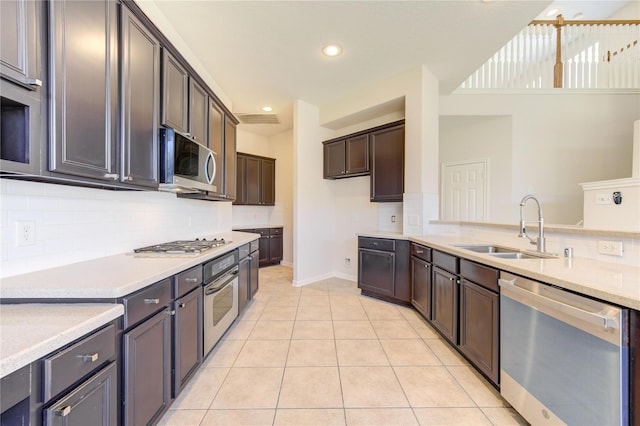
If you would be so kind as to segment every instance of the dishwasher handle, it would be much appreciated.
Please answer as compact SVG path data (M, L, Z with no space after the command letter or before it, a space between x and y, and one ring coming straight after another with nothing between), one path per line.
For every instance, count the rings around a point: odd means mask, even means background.
M533 308L555 318L568 323L596 336L620 345L618 338L610 339L621 334L621 309L599 302L593 301L593 305L600 307L599 311L590 311L578 306L582 300L592 301L591 300L539 283L532 282L536 287L528 289L518 283L518 278L511 279L499 278L499 284L503 295Z

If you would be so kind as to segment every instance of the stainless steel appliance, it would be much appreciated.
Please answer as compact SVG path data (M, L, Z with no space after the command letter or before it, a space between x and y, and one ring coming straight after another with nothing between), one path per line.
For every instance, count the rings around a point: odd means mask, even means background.
M203 270L204 278L204 323L203 327L204 337L204 355L208 354L237 317L239 313L238 294L238 263L237 250L234 251L204 264Z
M170 128L162 128L160 132L160 190L183 193L201 193L207 191L217 192L217 184L214 180L216 175L216 153L204 146L190 139L187 135L183 135Z
M213 248L221 246L228 242L221 238L220 239L216 238L208 240L204 237L203 239L187 240L180 240L134 249L136 255L158 256L167 255L198 255Z
M528 279L502 272L500 279L501 394L527 421L535 425L554 424L585 425L627 425L629 421L629 379L628 310L613 306Z

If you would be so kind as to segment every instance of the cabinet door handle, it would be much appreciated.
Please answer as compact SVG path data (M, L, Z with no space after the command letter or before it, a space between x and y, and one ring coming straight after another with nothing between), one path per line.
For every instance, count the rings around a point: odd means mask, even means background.
M80 357L81 357L83 362L90 362L92 363L98 360L99 358L99 353L96 352L96 353L81 355Z
M125 181L129 181L130 182L134 180L135 179L131 176L126 176L124 179Z
M186 278L185 281L188 282L194 283L198 282L198 278L194 277L190 278Z
M427 269L431 268L430 267L430 265L426 264L423 266Z
M144 303L147 304L158 304L160 303L160 299L158 298L151 298L147 299L144 299Z
M43 83L42 84L42 80L35 78L27 78L25 81L25 83L32 86L41 87Z
M455 281L455 278L454 277L450 277L449 279L451 282Z
M104 174L104 178L107 179L118 180L120 176L118 175L120 174Z
M166 315L174 316L176 313L176 311L174 310L169 310L171 311L166 311Z
M181 308L185 308L186 304L184 303L180 303L178 306Z
M55 411L55 414L62 417L65 417L71 413L71 406L65 406Z

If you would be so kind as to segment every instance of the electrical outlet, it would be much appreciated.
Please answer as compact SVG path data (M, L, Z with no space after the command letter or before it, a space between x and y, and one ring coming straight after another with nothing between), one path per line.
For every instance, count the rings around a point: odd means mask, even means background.
M351 268L351 259L349 258L344 258L344 266L347 268Z
M605 205L612 204L612 198L611 194L606 193L596 194L596 204L599 205Z
M28 246L35 245L36 240L36 236L35 231L36 231L35 222L31 221L21 221L16 223L16 246Z
M598 252L601 254L616 256L623 256L623 246L622 241L608 241L602 240L598 242Z
M396 215L392 215L391 218L391 222L394 223L396 222Z

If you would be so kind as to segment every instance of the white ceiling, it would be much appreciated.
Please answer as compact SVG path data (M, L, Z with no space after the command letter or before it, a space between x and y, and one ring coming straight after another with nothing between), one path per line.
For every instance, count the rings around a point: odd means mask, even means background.
M233 101L233 113L260 113L263 105L271 105L283 124L278 125L243 125L246 130L270 136L291 127L293 101L298 99L320 106L336 100L357 89L425 64L440 81L440 93L449 93L515 34L546 9L551 0L505 0L491 1L469 0L375 1L221 1L155 0L157 7L164 14L218 84ZM327 43L337 43L343 47L343 54L335 58L325 58L320 51Z

